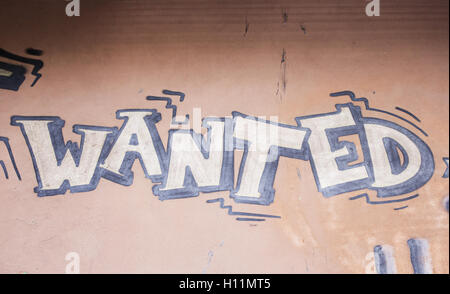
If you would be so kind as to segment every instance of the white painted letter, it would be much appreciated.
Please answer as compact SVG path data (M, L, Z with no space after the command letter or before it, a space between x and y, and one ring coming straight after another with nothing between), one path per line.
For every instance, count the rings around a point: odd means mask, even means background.
M113 131L107 128L102 128L82 126L74 126L74 132L85 136L80 147L79 163L76 163L70 150L66 150L62 137L57 139L55 132L60 132L62 126L53 126L54 130L51 134L49 129L50 123L57 123L63 121L52 119L37 119L35 120L28 118L26 119L15 119L13 124L20 124L29 146L31 154L34 158L35 165L41 185L40 190L45 194L45 190L55 190L60 188L63 183L67 180L71 187L78 186L89 185L96 169L103 146L107 135ZM65 189L56 193L57 194L65 193ZM57 153L61 157L58 162L57 157Z
M419 149L415 143L411 141L408 137L395 129L376 124L364 124L365 128L373 166L375 180L371 187L380 188L394 186L405 182L416 175L420 171L422 157ZM403 147L408 157L408 162L406 168L398 174L394 174L392 173L390 161L383 142L383 138L391 138Z
M366 5L365 9L366 15L370 17L375 16L380 16L380 0L373 0Z
M331 150L326 130L349 126L354 126L355 122L348 107L342 107L340 112L338 113L310 118L300 119L301 125L311 130L311 134L308 141L318 180L321 188L325 188L345 183L367 178L368 174L364 166L352 167L344 170L340 170L335 159L342 156L350 155L348 149L344 147L335 151Z
M78 253L76 252L70 252L65 256L65 260L70 262L66 265L65 272L67 274L79 274L80 272L80 258Z
M75 16L80 16L80 0L72 0L71 2L67 4L65 9L66 15L70 17Z
M260 187L261 181L266 181L271 185L273 178L263 179L263 173L267 163L276 161L279 157L278 147L292 149L297 151L301 150L306 131L292 127L292 128L265 121L247 117L235 116L234 137L237 139L242 140L247 142L247 149L244 166L241 162L241 170L239 175L240 183L238 189L233 195L237 197L246 197L246 200L253 201L267 204L271 202L271 199L261 199L270 196L266 195L261 195ZM275 170L272 175L275 176Z
M210 142L209 148L205 148L209 155L206 159L201 151L200 146L206 147L204 142L200 142L200 134L195 134L198 140L194 140L193 134L189 131L181 130L172 132L170 140L170 158L167 179L164 187L159 190L164 191L183 188L183 184L185 179L186 167L189 167L196 182L199 187L216 186L220 185L221 174L224 150L223 151L224 141L224 135L225 125L223 121L213 121L209 120L204 122L203 127L210 127L207 135Z
M120 110L117 117L126 120L120 130L119 135L107 158L101 167L115 174L127 177L128 182L132 180L132 175L129 170L135 159L134 157L130 158L126 158L128 152L132 152L141 157L142 166L147 177L158 176L162 174L162 171L150 130L151 126L147 126L145 118L151 115L156 111L152 110ZM128 170L122 171L120 170L125 159L127 162L125 168Z

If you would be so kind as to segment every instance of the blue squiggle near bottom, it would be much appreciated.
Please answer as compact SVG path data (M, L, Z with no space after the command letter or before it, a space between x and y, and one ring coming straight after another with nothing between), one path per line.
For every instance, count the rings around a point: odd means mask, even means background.
M265 219L251 218L241 218L239 217L235 219L238 221L265 221Z
M397 208L394 208L394 210L400 210L404 209L408 207L408 205L400 207Z

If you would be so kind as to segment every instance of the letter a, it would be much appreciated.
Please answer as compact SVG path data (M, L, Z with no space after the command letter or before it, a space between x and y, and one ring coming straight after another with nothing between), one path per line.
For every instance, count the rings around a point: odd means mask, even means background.
M367 4L365 9L366 15L370 17L375 16L380 16L380 0L373 0Z
M80 0L72 0L71 2L67 4L65 9L66 15L70 17L75 16L80 16Z

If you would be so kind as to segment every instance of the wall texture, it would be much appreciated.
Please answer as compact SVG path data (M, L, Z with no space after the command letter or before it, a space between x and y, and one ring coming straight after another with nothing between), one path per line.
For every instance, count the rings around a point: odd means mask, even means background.
M61 273L73 271L78 260L80 273L449 273L448 157L449 153L449 45L448 0L380 1L380 16L367 17L364 0L322 1L208 1L80 0L80 16L66 16L66 1L22 1L0 0L1 49L0 60L0 273ZM240 132L249 138L245 123L272 128L279 136L267 146L273 148L254 152L238 138ZM201 160L199 131L212 143L203 145L206 159ZM200 127L200 118L213 117L208 129ZM123 111L129 109L147 112L147 119ZM264 157L253 162L250 154ZM265 145L256 139L252 146ZM197 131L171 131L179 128ZM181 188L174 183L181 178ZM253 196L251 186L258 188Z

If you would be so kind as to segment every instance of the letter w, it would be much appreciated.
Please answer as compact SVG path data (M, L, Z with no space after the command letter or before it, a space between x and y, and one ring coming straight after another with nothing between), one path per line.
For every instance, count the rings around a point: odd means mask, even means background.
M100 176L97 170L99 159L104 154L103 149L106 141L111 141L112 137L107 135L115 132L116 128L110 128L90 126L74 125L73 130L74 133L81 135L81 141L79 149L77 144L70 141L65 144L62 132L62 128L65 122L58 117L29 117L13 116L11 119L11 125L20 127L29 149L32 158L38 184L34 191L40 196L47 196L63 194L69 189L72 193L77 192L83 192L93 190L97 185Z

